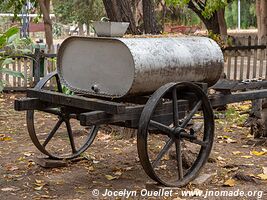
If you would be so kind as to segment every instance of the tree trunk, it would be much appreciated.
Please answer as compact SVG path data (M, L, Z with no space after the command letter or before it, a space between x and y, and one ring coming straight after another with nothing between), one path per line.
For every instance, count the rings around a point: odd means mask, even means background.
M257 22L258 34L260 32L261 26L261 21L260 8L261 0L256 0L256 12Z
M265 44L267 41L266 42L267 32L267 1L265 0L257 0L256 5L257 12L257 16L258 34L259 44Z
M220 34L220 28L218 18L217 13L216 11L210 19L207 19L203 17L203 19L202 20L208 30L209 31L211 31L215 34Z
M84 33L83 24L79 23L78 26L79 30L79 34L80 36L84 36Z
M103 4L104 4L107 15L110 20L110 21L121 22L129 22L130 24L128 29L128 33L134 34L138 34L138 30L135 22L133 12L130 5L132 5L131 4L130 0L103 0Z
M227 26L225 18L225 8L223 8L217 11L218 20L220 29L221 38L225 41L226 41L228 33L227 35Z
M53 38L52 25L52 21L50 17L50 0L38 0L39 5L41 10L42 15L43 13L43 18L45 29L45 34L46 42L48 46L48 53L51 53L53 50Z
M142 1L143 5L143 13L144 29L146 34L155 34L159 33L155 16L154 5L154 4L153 0L144 0Z
M198 16L203 22L208 30L208 31L212 31L215 34L220 34L220 29L218 17L217 11L213 13L213 14L209 19L205 18L202 14L202 10L199 10L192 1L189 1L188 5L188 9L189 8L197 14Z

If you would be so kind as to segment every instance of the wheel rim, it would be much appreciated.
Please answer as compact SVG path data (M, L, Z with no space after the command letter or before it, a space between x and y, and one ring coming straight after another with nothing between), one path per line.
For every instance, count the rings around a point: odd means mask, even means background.
M63 108L56 108L53 110L51 110L51 113L60 118L59 119L48 135L44 141L41 141L37 134L38 134L36 130L35 124L36 124L34 119L35 111L33 110L28 110L26 114L26 118L28 131L31 139L33 143L39 151L53 159L72 159L78 157L82 153L87 150L94 140L98 132L99 126L92 126L85 139L77 149L74 139L70 121L72 114L65 112ZM70 142L66 146L70 145L72 152L68 154L63 154L59 155L52 152L47 149L47 146L57 133L58 130L63 123L65 123L67 134ZM63 92L59 77L56 71L49 74L40 81L37 84L34 89L40 90L44 88L44 87L52 78L56 79L57 92L61 93ZM76 117L77 119L77 114Z
M32 141L39 151L53 159L72 159L78 157L82 153L88 149L88 148L93 142L97 134L99 127L97 126L92 126L90 130L84 134L79 137L83 137L83 140L78 142L79 138L74 136L72 127L71 126L70 119L66 117L62 118L62 116L58 115L59 118L51 130L48 134L42 135L38 134L38 131L42 130L42 126L41 128L36 127L35 116L35 111L31 110L27 112L27 125L29 134ZM65 146L70 148L65 150L69 153L59 153ZM60 135L58 135L59 129L64 130L61 126L65 124L65 133L62 130ZM65 141L66 137L68 135L68 141ZM64 143L60 146L58 142ZM53 150L49 148L53 146ZM85 139L84 135L86 135ZM70 151L71 148L71 152Z
M214 123L213 112L209 101L206 95L201 88L191 83L170 83L163 86L154 93L149 100L144 108L140 118L139 125L137 142L140 161L144 169L148 176L157 182L164 185L177 187L186 185L196 177L203 166L206 162L212 148L214 132ZM173 108L172 117L172 127L169 126L163 123L159 120L152 120L152 117L155 110L166 96L171 99ZM164 165L159 166L160 163L171 163L168 161L164 161L166 155L174 145L175 146L176 154L176 166L172 165L166 167L176 172L177 176L174 180L163 178L159 175L157 168L161 167ZM191 166L185 170L183 168L182 155L182 144L190 138L190 145L193 140L193 145L199 145L198 153ZM183 95L184 91L193 93L196 98L194 101L190 100L194 104L188 113L184 118L180 119L178 110L177 103L173 103L175 99L184 99ZM155 134L148 134L150 128L152 127L163 134L166 139L166 143L161 146L158 154L153 159L149 151L149 147L155 148L155 145L149 145L149 142L154 141L149 138ZM193 121L194 118L199 109L201 108L203 116L203 130L201 134L195 133L191 137L191 128L189 134L186 130L190 121ZM166 170L162 173L167 174ZM162 139L163 135L158 138ZM202 136L202 140L198 138ZM176 97L179 93L179 98ZM194 140L192 139L194 135Z

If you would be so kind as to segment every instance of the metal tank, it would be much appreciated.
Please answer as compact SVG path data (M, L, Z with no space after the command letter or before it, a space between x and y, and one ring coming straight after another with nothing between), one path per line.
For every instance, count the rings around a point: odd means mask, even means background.
M224 61L222 52L218 44L209 38L201 37L187 37L165 38L99 38L77 37L70 37L63 42L58 53L58 64L57 69L62 82L73 91L90 95L115 98L119 98L131 95L141 95L151 93L163 85L170 82L190 81L193 82L205 82L210 86L216 83L222 74Z

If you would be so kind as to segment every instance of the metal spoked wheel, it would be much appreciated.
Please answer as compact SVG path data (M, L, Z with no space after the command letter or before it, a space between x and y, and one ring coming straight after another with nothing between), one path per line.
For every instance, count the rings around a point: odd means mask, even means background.
M76 116L71 114L67 114L63 112L58 108L53 108L49 114L37 111L27 111L27 125L29 134L32 141L39 151L43 153L51 158L58 159L71 159L77 157L82 153L87 150L94 140L97 134L98 128L97 126L87 127L88 128L81 127L76 119L75 120ZM46 125L40 121L36 121L34 120L42 118L47 120L48 116L50 121L54 121L52 128Z
M53 159L71 159L77 157L82 153L87 150L89 146L93 143L98 131L99 126L83 127L78 122L79 113L75 113L70 111L64 107L60 107L56 107L50 108L45 110L45 112L34 110L28 110L26 116L28 132L33 143L39 151ZM39 82L35 88L36 89L42 89L54 76L56 79L58 92L63 92L60 83L59 78L56 72L50 74Z
M170 83L163 86L156 91L150 98L144 108L140 117L137 142L140 161L147 175L155 181L166 186L174 187L178 187L186 185L196 177L208 158L212 148L214 133L214 121L212 108L206 94L202 90L200 87L192 83L182 82L184 83ZM165 103L170 103L170 108L167 115L163 118L157 117L157 109ZM189 102L186 109L180 102Z

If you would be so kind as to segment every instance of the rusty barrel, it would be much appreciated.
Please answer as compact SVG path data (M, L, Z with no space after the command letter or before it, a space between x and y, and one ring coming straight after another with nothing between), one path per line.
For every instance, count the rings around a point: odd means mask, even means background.
M165 38L100 38L78 37L70 37L63 42L58 53L58 60L57 69L62 82L73 91L89 95L116 98L120 98L132 95L141 95L148 94L153 92L166 83L173 82L187 81L194 82L205 82L210 86L216 83L220 77L223 70L223 55L221 50L217 43L208 38L202 37L187 37Z

